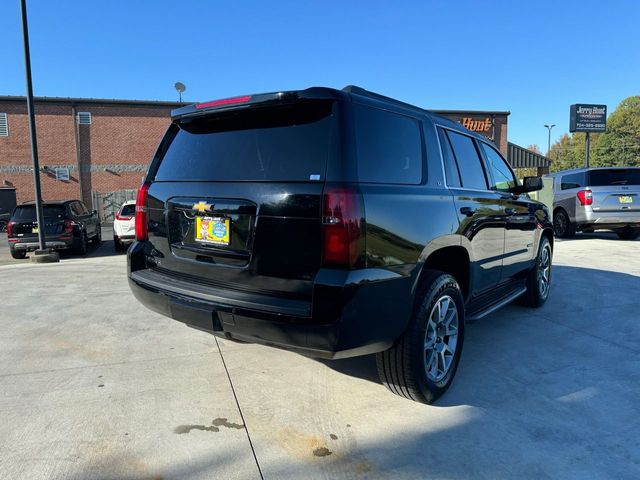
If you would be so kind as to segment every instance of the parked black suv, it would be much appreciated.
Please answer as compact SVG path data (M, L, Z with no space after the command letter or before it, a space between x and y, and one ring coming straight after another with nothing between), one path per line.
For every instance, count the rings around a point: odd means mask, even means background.
M101 225L96 211L90 212L82 201L75 200L66 201L49 201L43 203L43 211L45 226L45 235L46 247L56 250L73 249L80 254L86 254L88 241L92 241L98 245L101 241ZM37 250L39 246L38 233L38 226L36 216L36 207L34 202L26 202L16 207L7 226L7 233L10 250L12 257L18 259L25 258L27 252Z
M522 187L499 152L486 139L430 112L354 87L339 91L325 88L239 97L188 106L173 111L173 120L151 164L136 203L136 240L128 252L129 282L134 295L149 308L194 327L228 338L276 346L321 358L339 358L376 353L380 377L390 390L409 399L430 403L444 393L455 374L463 344L465 321L476 320L519 297L536 308L546 301L550 289L553 233L547 208L524 194L541 188L540 178L529 177Z

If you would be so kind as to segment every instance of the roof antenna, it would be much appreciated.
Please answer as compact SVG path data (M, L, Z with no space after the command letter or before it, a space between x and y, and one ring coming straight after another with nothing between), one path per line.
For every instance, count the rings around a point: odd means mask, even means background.
M182 83L180 82L176 82L174 85L174 87L178 93L179 95L179 102L182 103L182 93L186 90L186 86Z

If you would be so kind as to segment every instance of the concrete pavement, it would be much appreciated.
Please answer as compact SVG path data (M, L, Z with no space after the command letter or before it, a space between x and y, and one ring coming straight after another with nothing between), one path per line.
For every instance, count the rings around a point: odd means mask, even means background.
M595 234L556 243L552 297L542 309L532 310L517 306L508 307L468 327L460 369L450 391L434 406L423 406L394 396L378 383L372 357L325 363L268 347L219 341L262 473L265 479L578 478L640 478L640 241L624 242L609 234ZM133 299L126 284L124 255L113 256L108 243L85 258L66 257L58 265L37 265L14 261L0 268L0 415L0 478L140 479L261 478L214 338L146 310Z

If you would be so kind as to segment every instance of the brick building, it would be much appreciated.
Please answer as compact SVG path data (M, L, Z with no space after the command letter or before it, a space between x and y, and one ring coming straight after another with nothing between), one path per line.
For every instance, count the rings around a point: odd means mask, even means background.
M183 104L176 102L92 99L56 98L35 98L36 122L43 198L47 200L80 198L91 208L98 208L104 215L103 206L94 205L92 200L102 194L137 189L156 148L170 122L170 111ZM34 195L26 101L24 97L0 96L0 189L15 190L17 203L32 200ZM494 141L514 168L537 168L540 173L548 171L549 159L506 141L508 112L439 110L435 112L454 120Z
M92 192L106 193L126 189L137 189L157 146L170 122L170 110L182 104L171 102L61 98L35 98L36 125L43 196L45 200L81 198L88 206L92 206ZM26 101L24 97L0 96L0 187L15 188L18 203L34 199L33 180Z

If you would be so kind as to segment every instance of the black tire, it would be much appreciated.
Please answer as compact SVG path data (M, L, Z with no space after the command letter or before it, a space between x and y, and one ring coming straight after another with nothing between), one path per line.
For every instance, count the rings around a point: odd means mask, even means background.
M543 235L540 241L536 262L534 268L528 274L526 280L526 291L521 298L521 303L528 307L539 308L545 303L548 298L551 286L552 278L552 261L553 253L549 239ZM546 278L546 285L544 289L541 285L542 281L541 277L546 269L547 273Z
M125 250L124 249L122 244L116 236L113 237L114 246L114 250L117 254Z
M26 258L26 251L17 251L12 249L10 250L11 256L15 259L22 259Z
M82 231L80 236L79 243L76 249L76 253L84 257L87 253L88 247L88 241L87 237L86 232Z
M576 226L571 222L567 213L564 209L560 208L554 214L553 223L555 236L559 238L574 238L576 231Z
M640 228L635 228L627 227L623 229L616 230L616 232L619 238L623 240L633 240L637 239L640 235Z
M101 227L99 224L97 227L96 234L92 240L92 242L93 244L98 246L101 245L102 241L102 236Z
M392 392L400 396L422 403L431 404L447 391L454 377L459 363L464 339L464 301L459 285L451 275L432 270L424 279L418 292L412 317L405 332L390 349L377 354L376 359L378 374L383 384ZM442 378L430 378L427 368L431 363L426 359L430 352L437 358L436 346L448 345L453 337L441 332L434 343L434 349L426 349L428 331L436 332L431 327L430 317L448 296L447 305L453 305L446 310L445 316L455 307L457 316L457 334L453 355L449 355L449 368L442 371ZM439 360L436 359L436 375L438 372Z

